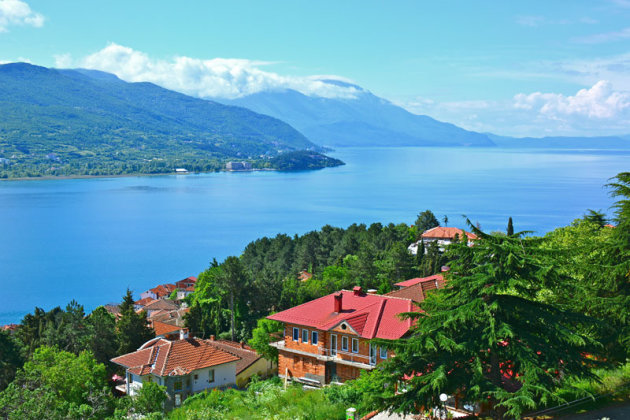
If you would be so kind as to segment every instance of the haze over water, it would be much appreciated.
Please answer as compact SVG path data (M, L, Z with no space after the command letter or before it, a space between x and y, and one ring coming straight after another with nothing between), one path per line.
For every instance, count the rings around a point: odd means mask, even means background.
M452 148L348 148L331 153L348 164L342 167L297 173L266 172L220 173L196 175L0 182L0 279L3 289L0 325L18 321L37 306L49 309L57 305L64 306L73 298L90 310L101 304L119 301L128 286L138 294L160 283L173 282L204 270L214 256L220 261L228 255L239 255L247 243L263 236L272 236L278 233L301 234L327 224L344 227L354 223L413 223L418 212L430 209L441 219L448 214L449 226L464 227L463 213L487 231L504 229L509 216L513 216L516 230L534 230L537 235L568 224L591 208L609 213L612 202L604 185L611 176L630 169L630 151L561 151Z

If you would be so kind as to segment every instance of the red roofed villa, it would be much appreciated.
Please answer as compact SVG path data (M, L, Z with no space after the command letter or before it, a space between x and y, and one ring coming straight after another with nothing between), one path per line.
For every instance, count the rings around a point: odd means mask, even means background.
M464 233L468 238L468 245L471 246L473 241L477 239L476 235L458 228L452 227L444 227L438 226L434 228L429 229L422 233L421 238L425 245L425 246L432 242L436 242L439 247L440 251L443 251L446 246L452 243L456 236L460 239ZM420 241L418 241L409 245L408 250L414 255L416 255Z
M178 406L190 395L211 388L230 386L236 384L236 365L240 357L217 347L207 341L195 338L186 338L175 341L171 341L160 338L156 338L147 342L136 351L111 359L112 362L126 368L126 379L125 392L129 395L136 395L143 383L152 382L165 386L168 397L165 408L169 409L174 406Z
M333 382L340 382L357 378L362 370L371 370L380 362L391 356L390 352L370 342L374 338L394 340L403 337L409 330L412 324L412 320L401 320L397 314L419 310L410 299L366 293L358 286L351 291L343 290L303 304L267 317L267 318L285 323L284 339L271 344L279 350L278 371L280 377L287 378L311 385L319 386Z

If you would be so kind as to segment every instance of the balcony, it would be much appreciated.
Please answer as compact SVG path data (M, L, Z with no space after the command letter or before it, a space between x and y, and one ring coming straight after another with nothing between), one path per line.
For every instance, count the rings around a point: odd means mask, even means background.
M291 353L315 358L318 360L326 362L333 362L368 370L374 369L375 365L370 363L370 356L339 350L333 352L328 348L314 347L312 352L296 349L286 347L284 340L279 341L270 343L269 345L283 351Z

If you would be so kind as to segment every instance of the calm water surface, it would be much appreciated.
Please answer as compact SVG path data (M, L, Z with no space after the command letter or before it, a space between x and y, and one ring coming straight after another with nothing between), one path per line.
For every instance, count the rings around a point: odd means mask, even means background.
M590 208L608 212L612 201L603 185L618 172L630 170L630 151L520 151L496 149L382 148L358 149L338 149L334 154L348 164L343 167L299 173L261 172L145 177L0 182L0 282L1 288L0 325L18 321L36 306L48 309L75 299L90 309L102 304L119 300L128 286L137 294L160 283L172 282L204 270L213 256L220 260L229 255L238 255L247 243L261 236L302 233L328 224L345 227L354 222L413 223L418 212L430 208L440 219L447 214L450 226L463 226L463 213L486 230L504 229L508 217L513 216L516 230L532 230L540 234L569 223Z

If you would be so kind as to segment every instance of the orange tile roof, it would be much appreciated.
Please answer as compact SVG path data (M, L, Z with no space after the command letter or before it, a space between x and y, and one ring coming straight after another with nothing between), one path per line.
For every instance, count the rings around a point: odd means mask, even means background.
M149 290L154 293L158 298L165 297L169 296L176 287L172 284L161 284Z
M137 305L145 306L155 301L157 301L156 300L150 297L146 297L135 302L133 302Z
M425 239L453 239L456 235L460 237L464 232L469 239L477 239L476 235L472 233L464 231L461 229L453 227L443 227L439 226L434 228L427 230L420 236Z
M155 335L158 336L174 332L180 331L182 328L177 326L157 321L153 321L152 325L155 332Z
M239 374L260 359L262 357L248 345L241 346L241 344L236 342L225 340L209 340L210 344L215 346L224 351L237 355L241 360L237 361L236 366L236 374Z
M424 283L433 284L436 286L432 288L440 287L444 281L444 278L442 274L438 274L430 276L419 278L415 278L400 282L395 284L395 286L404 287L409 287L415 285L419 283Z
M204 340L193 338L184 340L170 341L162 339L147 343L148 347L142 348L135 352L127 354L111 359L112 362L125 367L132 373L140 375L153 374L159 376L179 376L187 374L195 370L237 361L241 359L235 355L222 350Z

